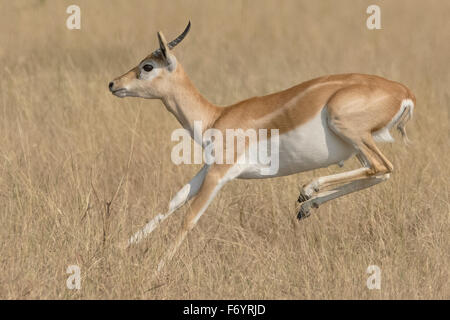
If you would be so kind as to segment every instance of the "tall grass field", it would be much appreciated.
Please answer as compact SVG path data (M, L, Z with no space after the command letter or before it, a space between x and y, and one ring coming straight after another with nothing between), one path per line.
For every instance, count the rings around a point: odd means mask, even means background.
M0 299L449 299L450 227L449 183L450 27L450 1L439 0L357 1L262 0L174 1L0 0ZM188 207L181 208L140 244L126 250L120 245L156 214L164 213L176 192L195 175L201 165L176 165L171 161L172 131L181 127L160 101L135 98L118 99L108 91L108 82L135 66L158 46L157 31L161 30L169 41L183 30L189 19L193 25L189 34L173 51L200 92L213 103L226 106L246 98L277 92L321 75L356 72L374 74L406 84L417 97L414 115L407 128L412 143L406 146L394 131L395 143L378 145L395 167L389 181L321 205L308 219L296 220L300 187L314 178L360 167L357 159L348 160L342 169L337 166L273 179L232 181L222 189L157 281L153 276L159 260L174 240ZM381 10L381 29L367 29L367 6L377 3ZM74 4L81 8L81 29L67 29L67 7ZM368 289L368 266L377 265L381 273L381 288ZM74 265L80 268L81 289L68 289L68 267Z

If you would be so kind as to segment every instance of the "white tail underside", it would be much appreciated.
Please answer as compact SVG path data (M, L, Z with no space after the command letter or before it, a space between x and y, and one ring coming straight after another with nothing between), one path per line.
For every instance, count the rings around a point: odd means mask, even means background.
M398 122L405 111L409 113L409 117L411 118L413 113L414 105L413 101L410 99L404 99L402 101L400 109L387 126L379 130L372 133L373 136L375 141L380 142L393 142L394 140L389 130Z

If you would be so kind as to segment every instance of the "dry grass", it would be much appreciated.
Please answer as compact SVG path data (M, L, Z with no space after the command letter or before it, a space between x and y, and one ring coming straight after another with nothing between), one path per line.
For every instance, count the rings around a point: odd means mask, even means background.
M369 31L365 26L365 8L374 1L185 1L179 3L154 1L1 1L0 5L0 113L0 226L0 298L147 298L236 298L315 299L319 298L450 299L448 275L449 253L448 106L450 102L448 63L450 30L448 1L381 1L383 30ZM175 215L140 246L127 252L116 246L157 213L164 212L171 196L198 171L198 166L175 166L170 160L170 133L180 126L158 101L114 98L107 90L107 83L136 64L157 45L156 30L163 30L169 39L181 31L190 17L193 24L191 33L175 53L204 96L219 104L228 104L247 97L273 92L326 73L358 72L376 74L405 83L417 96L415 119L407 126L414 144L406 148L399 140L382 148L395 165L395 173L388 182L324 205L305 221L296 222L295 202L301 185L309 178L344 169L330 168L283 178L254 181L233 181L222 190L167 269L166 277L159 288L151 277L159 258L173 239L185 210ZM65 28L66 6L75 2L82 8L82 30L70 31ZM373 263L382 268L382 290L367 290L365 269ZM78 263L83 275L81 291L66 289L66 267ZM357 166L353 160L345 168Z

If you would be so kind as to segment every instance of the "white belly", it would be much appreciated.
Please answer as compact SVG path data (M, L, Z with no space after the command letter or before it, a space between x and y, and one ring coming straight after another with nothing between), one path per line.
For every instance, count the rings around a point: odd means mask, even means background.
M261 169L268 167L258 164L252 164L246 165L244 171L237 177L243 179L250 179L267 178L287 175L329 166L340 162L346 160L357 152L353 146L345 142L339 137L328 127L327 120L327 112L325 107L316 116L306 123L279 136L279 142L278 146L279 152L279 167L277 172L269 175L262 174Z

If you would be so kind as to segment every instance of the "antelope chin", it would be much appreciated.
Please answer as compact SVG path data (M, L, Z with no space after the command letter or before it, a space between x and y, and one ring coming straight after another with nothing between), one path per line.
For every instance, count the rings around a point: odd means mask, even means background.
M120 88L122 89L118 89L112 92L112 94L118 97L122 98L127 96L127 90L124 88Z

